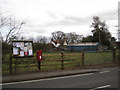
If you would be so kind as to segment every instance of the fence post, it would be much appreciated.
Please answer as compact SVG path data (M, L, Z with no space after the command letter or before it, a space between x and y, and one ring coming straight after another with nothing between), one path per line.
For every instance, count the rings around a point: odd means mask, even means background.
M61 65L61 70L64 70L64 60L63 59L64 55L62 50L61 52L61 58L62 56Z
M84 66L84 50L81 51L82 61L82 66Z
M30 60L28 58L28 71L31 71L30 66Z
M12 73L12 55L10 53L9 60L10 58L9 69L9 73Z
M112 54L113 58L113 62L117 61L116 60L116 51L114 47L113 50L113 56Z
M18 67L18 59L16 57L15 64L15 73L17 73Z
M118 62L120 62L120 46L118 49Z

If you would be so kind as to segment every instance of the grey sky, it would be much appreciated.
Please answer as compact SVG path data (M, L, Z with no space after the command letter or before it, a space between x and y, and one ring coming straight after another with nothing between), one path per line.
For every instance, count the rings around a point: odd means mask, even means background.
M16 20L20 21L21 20L25 22L26 23L22 28L25 35L30 36L34 36L34 37L38 35L47 36L51 36L51 34L52 32L60 30L66 33L71 32L75 32L86 36L87 35L91 34L91 32L92 28L90 26L92 21L92 17L97 15L98 16L99 16L102 21L106 21L107 26L108 24L109 29L112 34L113 37L114 35L117 39L117 28L114 26L118 25L118 14L117 16L118 2L120 0L2 0L1 3L1 8L2 12L7 11L9 11L9 14L14 14L16 18Z

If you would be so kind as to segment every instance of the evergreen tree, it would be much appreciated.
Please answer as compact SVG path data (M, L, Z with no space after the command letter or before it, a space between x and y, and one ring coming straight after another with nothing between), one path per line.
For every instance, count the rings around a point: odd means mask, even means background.
M105 22L102 22L98 16L94 16L93 19L92 25L91 26L95 29L92 30L93 36L92 40L93 39L92 41L95 42L99 42L101 46L102 45L110 46L111 35Z

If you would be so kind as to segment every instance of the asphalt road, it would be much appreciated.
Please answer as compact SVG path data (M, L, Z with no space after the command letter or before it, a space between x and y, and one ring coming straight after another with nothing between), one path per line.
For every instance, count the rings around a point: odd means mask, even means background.
M93 73L89 73L76 75L68 76L60 77L45 79L41 79L37 80L27 81L16 83L4 83L2 87L3 89L4 90L4 88L88 88L92 90L98 89L101 88L118 88L118 71L120 71L120 68L119 70L116 66L116 68L110 68L101 70L101 72Z

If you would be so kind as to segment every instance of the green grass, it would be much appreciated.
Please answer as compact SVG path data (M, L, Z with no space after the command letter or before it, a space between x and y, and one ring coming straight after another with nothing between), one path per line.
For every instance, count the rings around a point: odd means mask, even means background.
M103 53L100 52L98 53L85 53L85 65L91 65L98 64L102 64L107 63L112 61L112 52L101 52Z
M112 52L98 52L100 53L94 52L85 52L84 54L85 58L85 62L84 60L85 65L92 65L101 64L109 62L113 61L112 60ZM37 71L38 71L38 67L37 66L35 67L28 67L22 68L22 66L33 65L37 65L36 55L34 53L34 57L24 58L16 59L12 59L14 60L12 61L17 63L19 68L17 68L16 72L15 70L15 66L17 66L13 63L12 65L13 69L13 73L16 73L14 74L19 73L17 74L22 73L30 72ZM41 69L43 71L52 71L61 69L61 61L46 61L44 60L52 60L61 59L61 53L59 52L60 53L56 52L58 53L43 53L43 56L44 56L43 59L44 62L40 63L48 66L42 66ZM74 55L64 56L64 59L75 59L72 61L73 60L68 61L64 61L64 63L71 63L66 65L64 65L64 69L74 68L75 67L79 65L81 65L81 53L77 52L72 53L68 52L63 54L76 54L78 55ZM8 56L10 55L7 55L5 59L4 57L4 61L7 61L8 63L3 63L2 66L3 71L3 75L5 75L9 74L9 57ZM27 60L31 61L29 63L27 62L23 62L25 61L29 61ZM58 65L49 65L51 64L60 64ZM80 62L76 64L74 62ZM47 56L44 55L49 55L49 56ZM31 62L34 61L34 63ZM50 55L52 55L51 57Z

